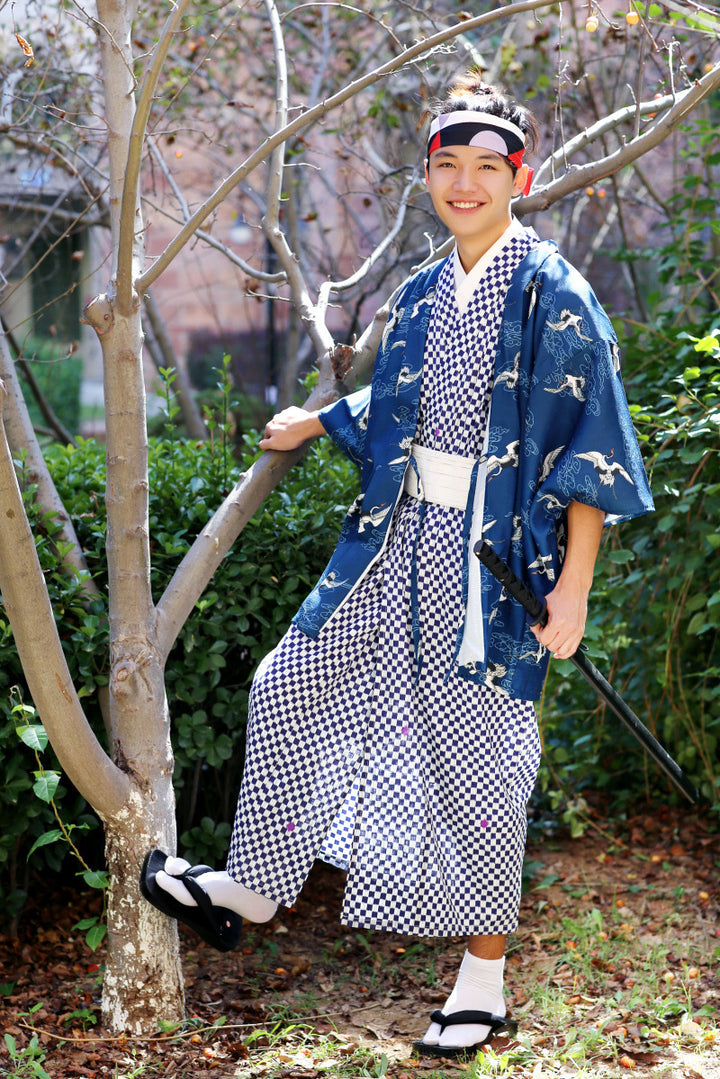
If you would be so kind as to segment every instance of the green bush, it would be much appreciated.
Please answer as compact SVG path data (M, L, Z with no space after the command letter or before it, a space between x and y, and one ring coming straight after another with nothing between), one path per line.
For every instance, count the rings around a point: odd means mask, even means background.
M658 288L645 297L651 315L647 324L615 319L624 356L625 380L634 415L653 490L657 512L611 529L598 561L586 638L597 664L700 789L708 804L720 810L720 411L720 345L717 247L720 228L714 213L720 191L720 151L716 122L707 120L695 125L687 153L703 166L689 169L671 200L666 241L659 249L619 257L649 259L658 271ZM539 790L549 794L563 788L570 802L588 789L605 792L615 809L622 809L641 797L682 799L622 725L600 705L598 697L568 663L552 664L541 712L545 751Z
M51 809L33 794L35 761L32 751L21 743L16 733L17 722L12 709L23 700L29 704L29 696L9 624L0 601L0 754L3 764L4 781L0 788L0 894L5 914L14 916L22 901L27 877L26 854L35 841L55 824ZM102 672L104 609L102 603L91 604L89 611L84 607L81 582L71 579L60 570L61 549L56 541L60 526L35 504L36 486L30 481L28 472L22 460L18 467L18 476L26 509L33 525L37 551L51 598L68 662L81 694L89 694L90 716L96 718L92 695L105 679ZM55 794L55 801L66 819L85 828L95 828L97 821L76 793L62 783ZM64 852L59 846L49 846L34 856L35 864L54 870L60 868Z
M585 638L595 661L697 786L709 804L720 810L720 468L720 365L689 366L676 381L676 394L666 396L654 409L636 409L635 421L643 435L657 512L613 529L599 558L592 595L591 618ZM590 789L607 791L616 807L626 807L646 790L651 796L681 798L618 720L600 706L599 699L568 663L552 664L542 712L546 758L542 780L543 790L556 790L559 782L577 792ZM720 330L704 340L720 359ZM678 339L678 354L687 353L686 340Z
M188 619L168 660L166 680L176 758L175 777L181 845L199 860L217 860L226 845L241 772L249 685L257 663L275 644L319 575L334 546L345 509L356 493L356 471L326 439L314 446L248 524ZM150 445L150 507L153 595L159 599L185 552L213 513L223 495L256 455L257 438L246 440L241 461L236 465L221 438L209 444L153 438ZM22 901L26 853L40 834L55 826L51 808L32 795L34 756L17 738L11 710L20 698L30 701L9 627L0 604L0 741L5 781L0 790L0 891L8 911ZM107 681L108 634L105 598L83 607L81 582L72 582L60 571L56 524L44 517L35 503L35 491L21 466L19 473L68 663L92 726L105 739L96 694ZM105 597L107 576L105 552L105 449L92 441L80 440L76 447L51 446L46 453L57 487L78 533L90 571ZM93 817L76 793L63 784L55 800L67 823L86 823ZM32 856L31 867L58 869L65 851L60 845L39 848ZM47 768L55 766L47 750Z

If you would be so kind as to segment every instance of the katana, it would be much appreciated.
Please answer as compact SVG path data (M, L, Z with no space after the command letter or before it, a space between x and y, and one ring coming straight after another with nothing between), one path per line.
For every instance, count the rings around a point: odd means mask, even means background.
M664 748L587 657L582 644L569 659L613 712L640 742L647 752L691 803L696 804L699 799L699 792ZM474 548L474 552L481 562L530 615L532 619L531 625L538 624L543 626L547 623L548 615L546 603L528 589L486 541L479 541Z

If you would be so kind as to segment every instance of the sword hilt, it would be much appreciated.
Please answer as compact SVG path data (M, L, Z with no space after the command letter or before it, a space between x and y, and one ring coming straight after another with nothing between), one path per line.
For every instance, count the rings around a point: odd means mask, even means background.
M599 671L594 666L584 653L582 644L569 659L615 714L626 726L675 785L691 803L696 804L701 797L698 790L654 736L645 726ZM544 626L548 618L547 607L543 600L534 595L495 552L486 541L480 541L474 545L474 552L480 561L503 585L508 593L516 599L531 616L533 625L538 623Z
M531 625L539 624L544 627L547 622L548 616L546 604L526 587L524 583L519 579L486 541L481 540L474 546L474 552L480 561L505 588L507 592L521 604L531 617Z

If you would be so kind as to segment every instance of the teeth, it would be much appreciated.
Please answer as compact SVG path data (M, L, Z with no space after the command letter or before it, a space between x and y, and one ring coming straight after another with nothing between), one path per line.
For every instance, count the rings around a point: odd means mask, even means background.
M451 204L457 208L464 209L477 208L480 204L477 202L462 202L456 201Z

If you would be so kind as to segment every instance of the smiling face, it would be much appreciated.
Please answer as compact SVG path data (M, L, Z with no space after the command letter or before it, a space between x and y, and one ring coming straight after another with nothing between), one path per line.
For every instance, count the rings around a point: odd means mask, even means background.
M510 203L513 197L521 193L525 185L528 166L523 166L514 173L506 158L493 150L465 145L452 145L433 151L426 165L426 182L436 212L441 220L455 236L461 261L467 272L504 232L511 223Z

